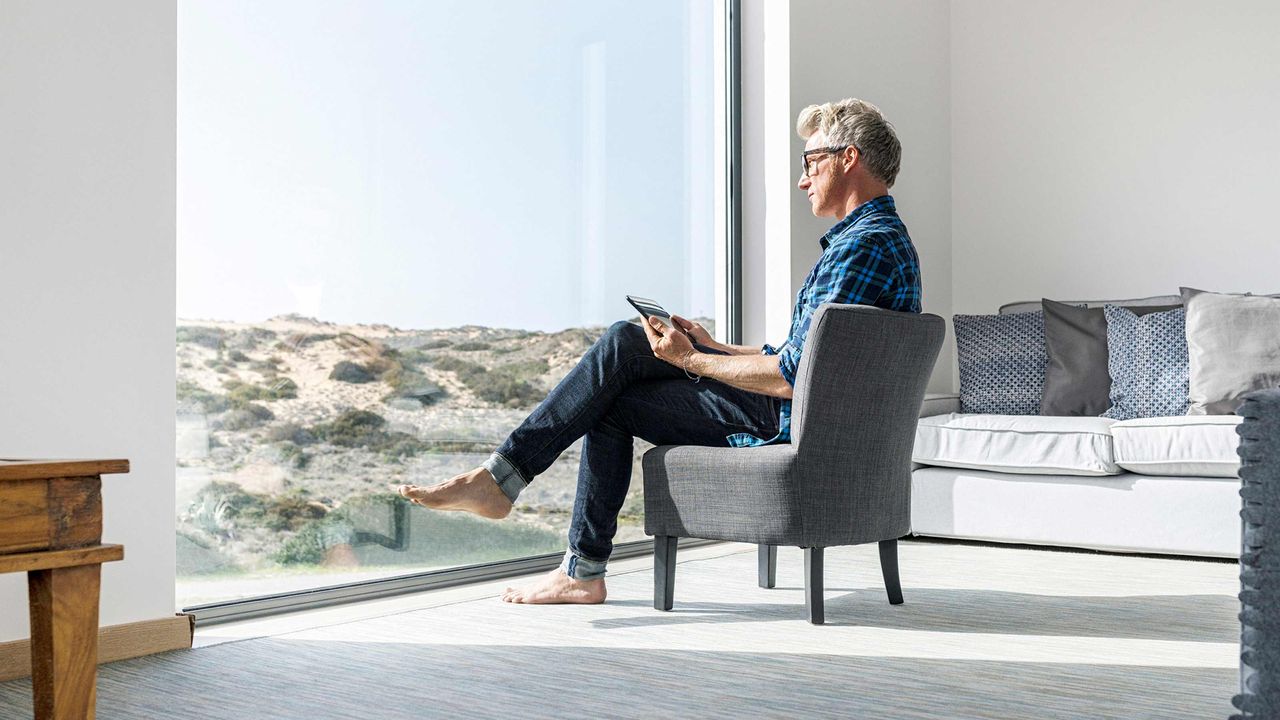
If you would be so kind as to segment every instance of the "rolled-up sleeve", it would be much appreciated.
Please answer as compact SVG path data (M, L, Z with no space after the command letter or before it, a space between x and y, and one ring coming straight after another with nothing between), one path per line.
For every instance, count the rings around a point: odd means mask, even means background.
M782 347L778 353L779 359L779 370L786 381L793 387L794 387L801 354L801 350L788 342Z
M779 357L779 368L782 375L794 388L796 372L799 364L800 352L789 340L777 348L768 344L762 345L761 354L770 356L775 355Z

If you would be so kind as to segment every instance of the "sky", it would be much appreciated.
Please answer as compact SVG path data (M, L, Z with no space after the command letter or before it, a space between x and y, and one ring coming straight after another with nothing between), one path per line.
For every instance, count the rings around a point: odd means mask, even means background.
M178 318L252 322L291 312L336 322L381 323L423 329L471 324L541 330L607 323L634 315L624 295L648 295L680 314L711 317L714 311L712 41L711 0L522 2L181 1L178 7Z

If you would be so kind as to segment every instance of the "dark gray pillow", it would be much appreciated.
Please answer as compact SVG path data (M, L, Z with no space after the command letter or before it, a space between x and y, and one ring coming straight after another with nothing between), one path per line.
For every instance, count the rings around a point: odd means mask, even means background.
M1108 371L1107 324L1103 308L1089 308L1043 299L1045 347L1047 358L1043 393L1040 408L1040 415L1069 416L1099 416L1111 407L1110 393L1112 381ZM1172 310L1180 305L1127 306L1137 316Z

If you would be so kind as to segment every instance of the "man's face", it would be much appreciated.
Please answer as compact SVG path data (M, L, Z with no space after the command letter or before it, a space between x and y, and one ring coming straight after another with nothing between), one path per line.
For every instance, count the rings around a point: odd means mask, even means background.
M806 192L814 215L819 217L830 216L839 218L843 216L845 197L841 190L845 184L845 174L843 170L843 151L832 153L815 153L807 157L809 174L801 173L798 184L799 189ZM806 141L805 151L830 147L828 139L822 133L815 133Z

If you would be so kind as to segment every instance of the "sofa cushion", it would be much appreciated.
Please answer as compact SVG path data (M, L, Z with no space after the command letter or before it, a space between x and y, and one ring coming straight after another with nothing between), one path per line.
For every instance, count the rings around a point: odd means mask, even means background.
M912 460L919 464L1025 474L1057 474L1095 476L1119 474L1122 470L1115 464L1110 427L1115 421L1098 417L1064 417L952 413L919 419Z
M1000 315L953 315L959 370L961 409L967 413L988 413L1018 415L1035 415L1039 413L1045 374L1045 351L1042 312L1034 312Z
M1236 477L1241 463L1236 451L1239 441L1236 429L1242 418L1232 415L1178 416L1134 419L1117 422L1111 426L1116 464L1125 470L1146 475L1207 477Z

